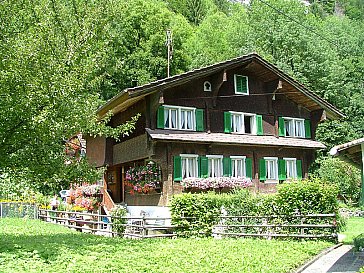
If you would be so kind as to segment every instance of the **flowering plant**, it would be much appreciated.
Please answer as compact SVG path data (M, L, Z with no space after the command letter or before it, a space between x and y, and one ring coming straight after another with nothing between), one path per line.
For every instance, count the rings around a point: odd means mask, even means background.
M98 208L102 200L100 198L101 192L101 188L100 186L95 184L91 185L87 183L85 183L80 186L75 185L71 185L69 203L73 204L78 207L84 208L85 210L90 211L94 210Z
M181 181L181 185L185 188L209 189L212 188L212 189L225 188L245 188L251 186L252 186L252 182L250 178L242 177L237 178L233 177L216 177L214 178L186 178Z
M153 189L161 188L161 168L154 163L155 162L150 161L147 165L142 166L132 167L128 170L127 169L125 180L125 185L133 188L129 191L132 195L134 192L143 193L147 193Z

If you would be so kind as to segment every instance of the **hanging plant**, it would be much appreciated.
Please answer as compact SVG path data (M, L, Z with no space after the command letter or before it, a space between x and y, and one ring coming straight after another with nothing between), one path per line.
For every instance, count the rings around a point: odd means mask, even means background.
M162 184L161 181L161 168L152 161L150 161L147 165L132 167L126 171L125 185L131 187L130 193L133 194L136 192L139 193L148 193L153 190L160 189Z

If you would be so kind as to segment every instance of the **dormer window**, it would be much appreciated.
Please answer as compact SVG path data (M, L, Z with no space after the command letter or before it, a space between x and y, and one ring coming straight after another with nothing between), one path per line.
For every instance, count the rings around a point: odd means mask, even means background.
M235 94L245 95L249 95L248 78L249 77L241 75L235 74L234 75L234 82Z
M209 81L205 81L204 84L204 91L209 92L213 91L212 90L212 86L210 82Z

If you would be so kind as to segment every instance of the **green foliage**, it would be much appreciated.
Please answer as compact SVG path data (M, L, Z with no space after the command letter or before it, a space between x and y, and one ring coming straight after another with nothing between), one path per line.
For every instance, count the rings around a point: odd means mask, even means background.
M85 234L68 229L62 226L36 220L8 219L0 219L0 242L1 256L0 263L1 271L5 273L16 272L98 272L103 271L136 273L143 272L166 273L183 273L187 272L196 273L238 273L249 273L270 272L281 273L290 272L326 248L332 246L332 243L320 241L285 241L248 239L240 240L232 239L216 240L212 238L205 238L197 240L189 239L161 239L129 240L121 238L110 238Z
M125 225L127 221L127 219L125 218L112 218L112 228L113 232L117 232L119 236L123 236L124 231L125 229ZM111 216L116 217L124 217L128 214L127 213L126 207L120 205L116 205L111 211Z
M329 184L332 184L337 186L339 190L339 198L343 200L346 204L351 205L358 205L360 195L361 175L360 170L349 164L336 158L325 158L320 161L320 168L316 172L317 176L321 178L321 180Z
M361 234L355 237L353 241L354 243L355 250L360 251L364 251L364 233Z
M228 215L240 216L249 215L281 215L286 216L281 219L277 219L276 223L280 223L280 221L286 221L287 216L298 214L302 215L313 214L321 214L338 213L338 203L337 198L338 190L335 185L327 184L317 180L287 183L279 185L277 194L265 195L254 195L246 189L236 191L230 194L223 194L219 195L212 192L205 194L184 194L173 196L170 206L172 214L173 223L177 225L177 233L183 236L210 236L213 228L222 212L222 208L226 211ZM343 228L346 222L337 215L337 221L339 228ZM311 219L310 223L320 223L321 219ZM192 217L186 219L181 217Z
M217 223L217 218L220 213L220 209L224 202L225 194L220 195L213 192L209 192L205 194L191 194L191 193L176 195L173 196L170 204L170 208L172 216L172 223L177 226L175 230L179 235L189 237L210 236L211 234L213 225Z
M287 215L296 213L301 214L328 213L338 213L338 200L337 202L338 188L334 185L326 184L317 179L313 180L304 180L299 182L285 183L278 186L278 192L276 196L277 214Z

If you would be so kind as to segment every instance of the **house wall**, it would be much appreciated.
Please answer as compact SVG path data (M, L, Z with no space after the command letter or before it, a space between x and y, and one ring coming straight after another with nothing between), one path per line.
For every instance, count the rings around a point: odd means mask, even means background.
M265 83L260 79L249 73L241 69L235 69L226 72L227 77L227 81L223 81L219 73L210 77L206 77L191 81L185 84L163 92L164 105L186 106L204 109L205 117L205 127L206 131L217 132L224 132L224 112L229 111L233 111L259 114L263 116L263 123L264 135L274 135L278 136L278 117L281 116L311 119L310 111L298 105L282 94L276 93L274 100L272 94L279 82ZM249 88L249 95L236 95L234 88L234 74L239 74L248 76ZM212 92L203 91L203 85L206 80L212 82ZM150 116L156 121L156 114L159 104L154 104L151 108ZM313 122L312 127L316 129L318 120L312 119ZM151 128L157 128L154 123ZM219 83L216 79L220 79Z
M222 155L225 157L234 156L245 156L253 159L253 179L252 181L254 185L252 189L257 192L267 193L276 191L276 183L266 183L259 181L259 159L266 157L277 157L281 158L286 157L294 158L302 160L302 169L303 177L307 178L308 174L308 168L314 158L314 151L310 150L293 148L284 148L278 149L274 147L267 148L265 147L261 147L230 145L214 145L202 144L180 143L175 143L161 142L156 144L154 151L153 160L162 167L163 194L159 200L158 205L167 205L172 195L182 193L183 189L179 182L173 182L173 156L184 154L211 155ZM140 195L133 198L146 199L147 197Z
M253 159L253 176L254 190L261 192L275 192L276 184L263 183L259 181L259 159L268 156L283 158L284 157L292 157L302 160L303 177L307 177L308 168L314 158L314 151L309 149L227 145L217 145L182 143L153 142L148 139L144 128L156 129L157 109L162 104L169 105L195 107L204 110L205 131L224 133L224 111L234 111L258 114L262 115L264 135L278 136L278 117L281 116L311 119L311 129L313 138L318 124L323 118L324 114L322 110L311 112L297 104L278 92L273 96L278 84L278 80L273 80L269 82L265 82L243 68L237 68L231 70L218 72L213 75L187 82L172 89L158 90L137 102L126 110L114 116L109 124L114 127L124 123L132 117L139 113L141 114L134 131L128 136L123 137L117 142L110 140L112 148L107 150L105 158L112 158L110 169L115 170L117 179L116 184L110 185L117 202L123 201L129 205L166 205L173 194L181 193L183 189L179 182L173 182L173 156L181 154L214 155L222 155L226 157L233 155L240 155L249 157ZM134 160L142 160L153 160L162 167L163 190L161 194L156 193L150 194L138 194L132 195L125 191L121 186L125 170L132 165ZM249 86L249 95L236 95L234 88L234 74L238 74L248 76ZM212 92L203 92L203 83L208 80L212 85Z

